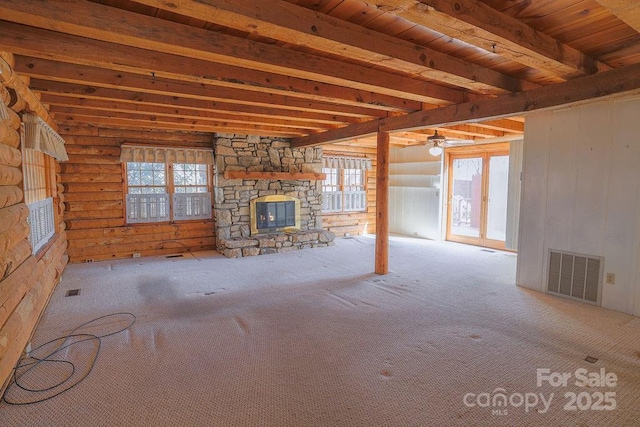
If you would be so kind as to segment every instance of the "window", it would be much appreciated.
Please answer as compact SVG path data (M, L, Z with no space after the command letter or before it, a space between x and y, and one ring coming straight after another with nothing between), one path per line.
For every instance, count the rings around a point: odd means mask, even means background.
M27 221L30 228L29 238L34 254L48 242L55 233L55 218L53 206L53 189L55 181L54 172L54 159L38 150L23 147L23 185L24 199L29 208L29 215Z
M22 160L23 186L24 199L29 208L28 224L30 229L29 236L33 254L37 253L51 238L55 234L57 221L54 209L54 199L56 195L55 159L62 161L69 160L64 145L64 140L46 122L36 115L25 113L22 116Z
M329 157L323 159L324 163L323 171L326 175L323 185L323 212L341 212L366 211L366 169L370 168L370 160L363 158L341 158Z
M121 158L125 166L127 181L126 210L128 223L143 223L184 220L210 219L212 214L211 205L211 196L210 171L213 157L210 150L182 149L151 147L139 147L123 146Z
M364 191L365 188L364 183L364 174L362 170L358 169L344 169L344 187L345 191Z
M208 183L207 169L207 165L197 164L174 164L174 172L173 170L175 193L204 193L208 192L207 181Z
M167 193L165 163L127 162L127 172L128 194L162 194Z
M49 189L48 181L50 178L47 165L48 161L47 156L42 152L28 148L23 148L23 177L24 199L27 204L47 198L49 194L48 187Z
M323 173L325 173L326 177L323 183L323 192L327 192L340 191L339 178L339 168L323 168Z

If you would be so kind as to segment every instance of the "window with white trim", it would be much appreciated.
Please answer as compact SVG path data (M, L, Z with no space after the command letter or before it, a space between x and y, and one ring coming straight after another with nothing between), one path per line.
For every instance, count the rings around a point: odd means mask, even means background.
M366 211L367 207L366 200L366 170L371 168L371 159L363 158L331 157L325 157L323 160L323 171L326 175L323 185L323 212L329 213Z
M54 169L54 159L38 150L23 147L22 153L23 161L22 165L23 175L23 189L25 202L29 208L29 215L27 219L30 228L29 239L34 255L55 235L55 218L53 206L53 198L55 182Z
M121 156L125 169L127 189L126 200L127 223L143 223L186 220L207 219L212 218L211 199L211 166L214 158L210 150L139 146L123 146Z
M25 202L30 210L27 220L29 227L29 238L33 255L46 245L55 234L56 230L56 213L54 209L54 199L56 195L55 159L65 162L68 158L62 137L42 119L36 115L25 112L22 116L21 134L22 140L22 169L23 177L22 186ZM5 119L7 113L0 110L0 118Z

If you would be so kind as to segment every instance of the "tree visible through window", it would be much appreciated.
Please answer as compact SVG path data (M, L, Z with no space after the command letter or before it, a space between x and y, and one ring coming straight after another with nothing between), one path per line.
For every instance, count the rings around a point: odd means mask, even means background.
M163 163L127 162L127 181L129 194L158 194L167 193L165 164Z
M173 164L174 187L176 193L204 193L208 192L208 183L207 166L202 164Z

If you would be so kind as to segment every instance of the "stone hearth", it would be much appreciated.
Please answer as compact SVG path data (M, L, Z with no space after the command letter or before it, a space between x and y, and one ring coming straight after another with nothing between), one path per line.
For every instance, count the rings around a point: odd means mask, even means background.
M266 254L330 245L334 239L334 234L322 229L321 203L322 181L315 179L272 179L268 178L268 172L307 173L320 173L322 169L322 147L293 149L287 140L261 137L229 134L217 134L214 140L215 165L214 186L214 207L217 250L228 257L236 257ZM270 233L252 234L250 209L251 201L260 197L277 195L290 196L300 200L300 230ZM257 178L225 178L225 172L265 172L263 180L259 173Z

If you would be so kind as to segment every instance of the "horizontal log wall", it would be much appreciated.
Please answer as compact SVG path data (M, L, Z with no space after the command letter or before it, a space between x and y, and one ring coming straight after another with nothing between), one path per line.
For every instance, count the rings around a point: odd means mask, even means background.
M360 147L337 144L323 145L323 154L329 156L366 157L372 159L372 169L366 172L367 180L366 186L367 192L367 210L363 212L337 213L331 213L323 214L323 227L339 236L352 235L359 235L367 233L371 234L375 233L376 214L375 215L376 185L376 148Z
M127 225L125 220L124 177L119 157L121 144L125 142L173 146L212 147L212 135L175 132L146 132L88 127L61 127L60 134L65 138L69 161L61 165L61 180L64 191L65 217L69 242L68 253L72 262L82 262L121 258L131 258L135 252L145 256L215 249L215 238L213 220L181 221L170 223Z
M68 261L66 254L67 239L60 210L56 216L59 220L54 237L34 256L28 239L29 229L27 222L28 208L23 199L21 161L22 157L19 144L19 132L20 120L18 114L25 108L31 108L21 96L12 101L9 120L0 120L0 386L5 385L10 377L13 369L28 343L53 290L57 284ZM0 102L6 103L6 88L0 83ZM59 200L54 199L54 204L59 210Z

